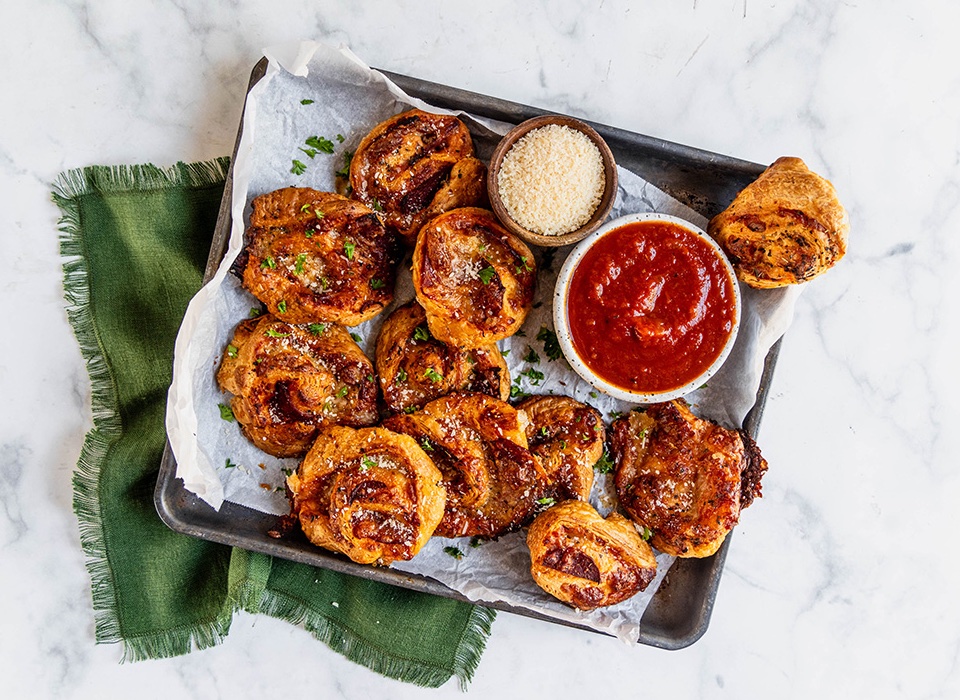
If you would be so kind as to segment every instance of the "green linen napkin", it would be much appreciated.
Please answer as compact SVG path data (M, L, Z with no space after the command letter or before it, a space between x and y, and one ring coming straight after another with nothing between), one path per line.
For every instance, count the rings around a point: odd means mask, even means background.
M53 198L63 214L60 223L66 307L91 378L94 428L87 434L74 477L74 503L91 581L98 642L123 642L125 660L175 656L218 644L228 632L233 613L239 609L270 615L302 626L335 650L383 675L434 688L456 675L464 688L476 668L490 631L495 611L191 538L168 530L154 509L153 492L165 441L164 424L165 396L170 383L174 340L189 299L199 288L223 190L228 158L204 163L182 164L164 170L151 165L107 167L94 166L63 173L55 184Z

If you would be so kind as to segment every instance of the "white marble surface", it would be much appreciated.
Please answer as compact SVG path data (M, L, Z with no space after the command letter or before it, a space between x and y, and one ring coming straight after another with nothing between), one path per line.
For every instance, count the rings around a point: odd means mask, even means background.
M746 511L734 539L710 628L704 638L685 651L663 652L502 613L469 693L474 696L741 698L951 698L960 696L960 567L946 544L958 521L958 301L951 282L960 263L960 43L960 5L950 0L685 0L563 2L268 2L264 0L217 3L32 0L0 3L3 108L0 135L0 286L6 320L0 343L0 621L0 693L5 698L208 698L283 697L304 692L303 675L287 672L293 664L308 671L311 697L460 697L454 681L433 692L387 680L341 658L297 628L266 618L239 615L225 644L184 658L120 665L120 647L94 645L89 585L71 506L70 477L90 421L89 381L63 310L56 224L49 184L61 170L96 163L172 162L226 155L232 149L248 74L265 45L306 38L345 43L376 66L760 162L796 154L835 183L852 216L850 252L840 265L804 291L781 355L759 439L770 466L762 500Z

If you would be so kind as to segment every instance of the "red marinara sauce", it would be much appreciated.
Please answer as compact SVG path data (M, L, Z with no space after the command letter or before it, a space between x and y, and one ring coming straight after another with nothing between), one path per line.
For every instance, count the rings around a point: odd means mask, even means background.
M735 281L713 247L698 235L672 222L653 220L627 223L600 238L583 256L572 275L567 300L569 325L574 347L581 360L604 381L626 390L641 393L667 392L688 384L709 368L720 355L736 324Z

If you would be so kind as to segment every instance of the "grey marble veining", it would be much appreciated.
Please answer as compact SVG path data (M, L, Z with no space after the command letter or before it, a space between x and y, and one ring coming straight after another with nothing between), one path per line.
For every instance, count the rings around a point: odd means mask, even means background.
M268 45L307 39L346 44L371 65L759 162L795 154L835 183L852 219L847 259L805 288L783 347L759 440L770 465L762 498L745 512L736 531L709 630L695 646L672 654L509 615L501 614L470 692L478 697L668 696L672 698L952 698L960 696L960 571L949 543L958 526L960 382L960 309L955 280L960 264L960 75L960 5L946 0L727 2L514 2L278 3L100 2L41 0L0 5L5 73L0 148L0 284L5 318L0 337L0 616L0 685L4 698L233 698L302 695L304 676L283 672L293 663L309 672L311 688L319 697L462 697L454 682L431 692L389 681L346 661L294 626L239 614L224 645L179 659L120 665L120 648L94 645L89 585L71 505L70 478L91 419L89 383L63 308L55 210L49 199L50 182L64 169L99 163L192 161L231 153L250 70Z

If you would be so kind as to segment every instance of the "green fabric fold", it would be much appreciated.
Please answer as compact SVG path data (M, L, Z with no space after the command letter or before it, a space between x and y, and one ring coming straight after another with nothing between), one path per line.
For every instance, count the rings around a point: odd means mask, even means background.
M122 642L125 661L169 657L219 644L228 633L235 610L276 617L299 625L348 658L388 677L433 688L456 676L464 688L477 668L495 615L492 610L219 545L173 532L162 523L153 506L153 491L165 442L164 419L166 391L170 384L174 340L188 302L200 286L229 163L223 158L211 162L177 165L164 169L150 165L94 166L62 173L52 195L62 214L60 225L67 312L91 377L94 426L85 439L74 476L74 505L91 580L97 642Z

